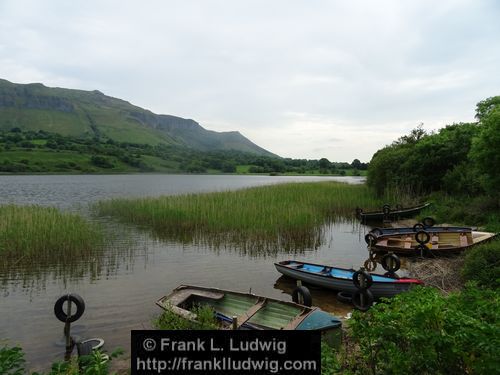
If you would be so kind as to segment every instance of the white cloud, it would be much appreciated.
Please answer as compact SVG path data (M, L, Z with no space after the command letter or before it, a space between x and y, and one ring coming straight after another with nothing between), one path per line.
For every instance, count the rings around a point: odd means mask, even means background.
M450 122L473 120L475 103L484 98L499 94L500 78L497 71L500 61L500 7L496 2L471 0L453 1L317 1L275 0L271 2L258 0L231 2L219 0L149 1L139 3L130 1L68 1L3 0L0 4L0 77L16 82L42 82L46 85L98 90L157 112L192 118L211 130L237 130L261 146L283 156L352 161L355 157L367 162L377 149L406 133L421 122L432 128L439 128Z

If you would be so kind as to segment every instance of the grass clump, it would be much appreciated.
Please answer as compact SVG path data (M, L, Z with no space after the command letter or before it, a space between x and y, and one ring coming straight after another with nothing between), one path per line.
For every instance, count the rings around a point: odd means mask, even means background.
M4 260L23 259L35 259L39 261L47 258L63 260L68 257L94 250L103 243L103 235L98 227L78 215L61 211L52 207L32 206L0 205L0 254Z
M196 316L196 321L186 319L176 314L170 310L166 310L158 317L153 320L153 325L156 329L173 330L211 330L219 328L214 311L210 306L195 306L192 311Z
M342 217L352 217L356 206L371 208L381 206L381 202L373 196L365 185L351 185L335 182L318 182L316 183L292 183L251 188L235 191L135 199L116 199L100 202L96 206L99 215L116 217L122 221L152 228L159 237L190 241L202 238L209 239L214 243L250 243L254 246L267 243L274 245L295 246L305 243L309 245L316 243L322 225L327 221Z

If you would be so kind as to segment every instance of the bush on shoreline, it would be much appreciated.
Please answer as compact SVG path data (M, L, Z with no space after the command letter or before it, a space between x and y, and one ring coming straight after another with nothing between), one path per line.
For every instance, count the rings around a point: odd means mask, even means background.
M469 280L477 282L480 286L495 289L500 289L500 240L496 240L491 242L471 249L466 253L464 265L462 272L463 277Z
M469 284L463 291L444 296L436 289L428 287L417 287L410 291L399 295L383 303L378 303L365 313L356 311L348 324L348 334L352 349L341 362L341 370L332 373L381 374L477 374L496 373L498 366L497 350L500 344L500 296L498 290L480 289L474 284Z

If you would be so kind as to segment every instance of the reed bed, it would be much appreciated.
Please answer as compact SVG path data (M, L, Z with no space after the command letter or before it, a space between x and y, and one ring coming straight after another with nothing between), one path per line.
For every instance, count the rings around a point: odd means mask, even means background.
M95 207L98 215L114 217L124 222L131 223L152 229L160 238L194 242L207 241L211 244L246 244L245 246L264 246L268 244L293 247L299 244L317 244L322 225L342 217L353 217L356 205L369 209L382 206L382 202L375 198L365 185L351 185L335 182L317 182L315 183L292 183L251 188L234 191L134 199L114 199L97 203Z
M104 241L104 237L99 227L87 221L83 218L75 214L62 212L52 207L32 206L0 205L0 255L2 259L2 266L14 266L20 263L26 264L32 262L49 264L54 261L61 263L71 263L72 258L90 255L97 249L101 248Z

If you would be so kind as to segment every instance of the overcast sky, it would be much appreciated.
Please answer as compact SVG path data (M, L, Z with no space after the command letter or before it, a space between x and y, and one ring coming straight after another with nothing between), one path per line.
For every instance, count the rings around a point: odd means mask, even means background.
M370 160L374 152L422 123L426 130L434 130L455 122L473 121L476 102L500 94L500 0L386 1L256 0L102 1L0 0L0 77L16 83L40 82L52 86L100 91L160 114L168 114L194 119L207 129L218 131L236 130L260 146L283 157L317 159L325 157L332 161Z

